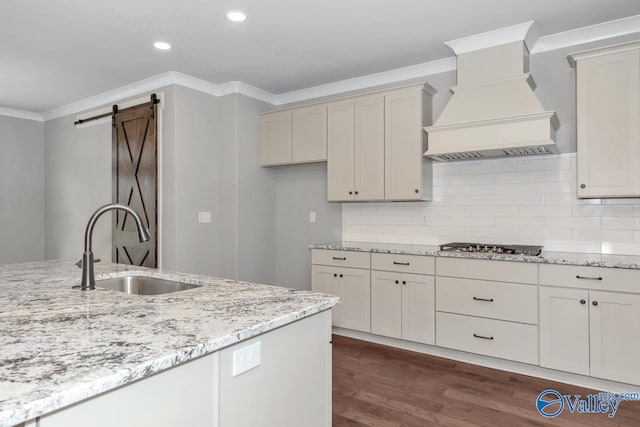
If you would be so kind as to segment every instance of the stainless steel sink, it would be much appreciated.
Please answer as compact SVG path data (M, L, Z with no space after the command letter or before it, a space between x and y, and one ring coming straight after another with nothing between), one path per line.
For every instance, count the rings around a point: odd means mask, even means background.
M141 276L127 276L100 280L96 280L96 287L104 288L136 295L155 295L176 292L201 287L197 285L185 283L151 277Z

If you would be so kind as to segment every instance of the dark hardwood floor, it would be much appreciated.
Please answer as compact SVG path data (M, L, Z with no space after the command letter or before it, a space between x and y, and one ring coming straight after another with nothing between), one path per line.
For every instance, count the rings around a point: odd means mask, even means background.
M477 366L334 335L333 340L333 426L549 426L640 426L640 402L622 402L614 418L610 419L604 414L572 414L566 408L557 418L546 419L537 412L535 402L539 393L547 389L554 389L563 394L578 394L585 396L595 391L574 386Z

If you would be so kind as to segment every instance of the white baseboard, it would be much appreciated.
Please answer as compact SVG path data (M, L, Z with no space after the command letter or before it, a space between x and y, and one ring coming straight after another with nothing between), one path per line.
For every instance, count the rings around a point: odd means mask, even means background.
M411 351L449 359L486 367L568 384L600 391L607 391L615 393L628 392L640 392L640 387L622 383L576 374L544 368L537 366L454 350L435 346L406 341L337 327L333 327L334 334Z

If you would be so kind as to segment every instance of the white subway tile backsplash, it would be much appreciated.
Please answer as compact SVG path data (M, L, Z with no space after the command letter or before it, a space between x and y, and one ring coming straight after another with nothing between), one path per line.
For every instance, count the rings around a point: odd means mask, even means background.
M615 229L632 230L636 230L640 229L640 218L636 217L602 217L602 229Z
M433 164L434 197L432 202L392 203L343 203L343 239L348 240L389 243L406 243L432 245L461 240L494 243L542 244L549 252L578 252L613 257L628 255L640 255L640 199L578 199L576 189L576 164L575 153L555 155Z

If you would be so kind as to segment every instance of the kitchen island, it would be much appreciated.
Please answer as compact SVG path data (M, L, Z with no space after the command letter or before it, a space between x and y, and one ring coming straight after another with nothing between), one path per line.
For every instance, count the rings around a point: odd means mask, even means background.
M171 417L181 417L199 424L223 425L250 423L246 412L239 409L243 404L281 408L278 396L295 398L287 404L309 410L308 394L317 397L315 406L327 421L315 420L310 425L330 425L330 310L339 300L333 296L278 287L108 263L96 263L96 280L137 274L201 285L195 289L159 295L133 295L99 288L84 292L72 287L80 283L80 270L69 261L46 261L0 266L0 426L27 425L68 425L76 412L86 425L97 425L101 416L116 414L118 424L142 407L141 419L152 425L171 425ZM233 376L235 350L262 341L262 350L258 349L258 368ZM313 368L315 375L302 376L293 361L302 357L312 358L304 363L321 363ZM121 392L132 387L138 387L127 407L113 407ZM202 398L206 399L194 410L204 415L201 424L187 408ZM256 391L274 391L264 396L265 403L247 401ZM93 411L94 421L86 419L84 406ZM275 414L261 413L261 419L268 420ZM187 377L180 375L181 369L188 369ZM294 410L286 416L296 420ZM181 377L191 378L181 385ZM165 421L158 424L157 417Z

